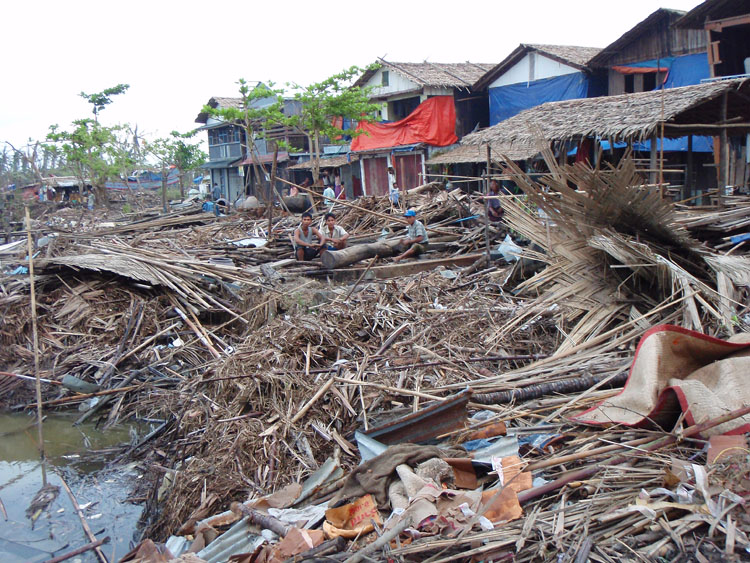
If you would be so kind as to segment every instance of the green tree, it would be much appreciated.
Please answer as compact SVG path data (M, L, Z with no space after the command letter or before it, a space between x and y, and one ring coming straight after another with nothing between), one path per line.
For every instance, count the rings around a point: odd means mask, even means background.
M233 124L241 126L245 134L245 154L252 159L255 180L260 183L265 176L265 172L259 164L258 153L256 143L258 139L265 138L267 130L272 127L285 124L286 118L283 111L283 90L275 89L273 83L266 84L258 82L252 87L245 79L241 78L237 82L241 99L241 107L227 107L215 108L208 105L203 107L203 112L228 124ZM277 149L284 143L277 141L275 145ZM249 177L247 174L245 187L247 192ZM268 199L272 196L269 186Z
M98 118L100 112L112 103L112 97L123 93L130 87L126 84L120 84L91 95L81 92L80 96L92 104L94 119L86 118L73 121L73 128L69 131L61 130L58 125L52 125L46 139L51 142L50 149L63 156L68 166L83 186L90 183L96 196L97 205L109 205L105 184L108 180L123 179L137 162L128 142L130 130L126 125L105 126L99 123Z
M101 92L90 94L82 92L79 95L93 105L92 111L95 117L95 120L98 121L98 114L110 104L112 103L112 96L119 95L124 93L129 89L129 84L120 84L106 89Z
M207 155L199 148L198 144L193 144L185 141L195 135L195 131L182 134L174 130L169 138L159 138L150 142L144 141L143 152L151 159L155 160L160 171L162 182L162 200L163 212L167 213L167 185L169 169L174 166L178 171L180 179L180 195L184 198L184 173L197 168L206 161Z
M180 133L177 131L171 131L171 139L173 147L173 163L179 171L181 197L184 197L185 174L198 168L207 161L208 156L200 147L199 143L192 143L188 141L196 135L197 130L193 130L186 133Z
M57 125L51 126L47 139L64 158L72 172L79 180L81 186L91 185L95 193L97 205L109 205L105 184L109 180L122 179L136 164L126 143L121 137L127 132L127 127L120 125L107 127L89 118L74 121L72 130L68 131L61 130Z
M366 69L353 66L318 82L303 87L295 83L289 85L296 91L293 98L301 103L301 111L299 115L289 116L286 120L286 124L293 127L299 132L307 136L312 158L312 173L315 181L319 179L320 165L320 145L325 137L332 143L344 143L340 139L345 135L355 137L364 132L353 130L345 130L338 126L335 118L346 118L366 122L374 121L374 114L381 106L370 101L371 87L363 88L352 85L352 80Z

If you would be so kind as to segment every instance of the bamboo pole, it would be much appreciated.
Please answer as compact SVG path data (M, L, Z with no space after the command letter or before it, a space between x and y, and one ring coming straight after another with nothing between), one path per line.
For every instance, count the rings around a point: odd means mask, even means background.
M518 500L522 504L556 490L574 481L583 481L593 476L605 467L618 465L628 461L627 456L621 455L604 462L600 462L592 466L570 472L555 480L538 487L522 491L518 496ZM645 452L657 450L674 443L681 439L699 434L704 431L743 416L750 413L750 406L746 406L706 422L691 426L684 430L680 436L674 435L668 435L643 446L640 450Z
M43 486L47 486L46 463L43 436L43 416L40 373L39 364L38 325L36 306L33 253L33 246L31 234L31 222L28 204L25 207L25 215L27 231L27 242L31 308L34 361L35 388L37 407L37 422L38 444L41 459L42 479Z
M59 563L67 560L77 555L83 554L88 551L99 547L110 540L109 536L108 536L100 540L93 541L69 552L44 561L43 563Z
M58 475L59 478L70 499L73 506L81 522L81 524L85 534L91 542L96 542L98 541L96 537L93 533L85 517L81 508L71 490L61 475ZM108 561L101 549L98 546L93 548L93 549L101 563L108 563Z
M490 250L489 227L489 200L485 199L484 212L485 210L484 233L485 249L487 262L490 263ZM491 147L489 142L486 147L486 167L487 165L484 187L485 197L489 196L489 188L491 168Z

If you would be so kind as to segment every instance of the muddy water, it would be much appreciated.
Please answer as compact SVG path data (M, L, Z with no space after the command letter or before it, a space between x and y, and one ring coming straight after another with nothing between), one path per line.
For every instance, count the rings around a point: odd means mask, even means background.
M130 442L130 429L126 427L100 432L91 425L73 426L74 417L48 416L44 424L44 437L47 456L47 478L49 483L60 486L60 494L33 524L24 513L42 484L42 473L36 441L37 433L33 417L23 414L0 414L0 545L0 561L4 563L23 562L39 562L68 552L89 542L67 493L60 483L63 478L73 493L97 539L109 536L111 541L100 548L109 561L116 561L130 550L142 507L126 501L132 494L133 485L142 475L131 467L120 467L114 470L103 469L107 459L106 449L116 445ZM99 561L92 551L68 560L83 563ZM105 452L92 455L92 451Z

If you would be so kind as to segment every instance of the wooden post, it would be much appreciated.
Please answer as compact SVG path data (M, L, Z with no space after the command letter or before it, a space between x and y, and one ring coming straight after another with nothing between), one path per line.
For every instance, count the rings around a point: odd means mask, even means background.
M722 127L720 140L721 144L720 153L720 158L719 162L721 167L721 184L719 188L717 203L719 208L724 207L724 197L726 188L729 184L729 161L728 138L728 132L726 126L728 111L728 92L725 91L722 96L721 117L721 121Z
M657 184L657 140L658 138L656 132L654 132L651 137L650 155L649 166L649 184Z
M273 203L275 199L276 191L275 187L277 166L278 152L278 145L277 143L274 152L270 180L270 185L268 203L268 240L272 240L272 227L273 207Z
M38 331L34 275L33 252L29 206L25 205L25 212L27 239L28 260L30 287L30 293L34 358L35 384L37 407L37 427L39 447L41 462L43 487L47 485L46 468L46 463L43 436L43 418L40 375L39 372L39 358Z
M489 200L485 198L485 226L484 233L486 258L489 265L490 259L489 232ZM489 142L486 147L487 163L485 183L485 196L489 196L489 187L491 167L491 147Z
M167 206L167 180L165 176L165 168L163 165L161 169L162 193L162 210L165 215L168 211Z
M693 186L693 179L692 181L694 164L693 147L693 135L688 135L688 145L687 162L685 184L685 192L681 199L687 198L693 196L692 190Z

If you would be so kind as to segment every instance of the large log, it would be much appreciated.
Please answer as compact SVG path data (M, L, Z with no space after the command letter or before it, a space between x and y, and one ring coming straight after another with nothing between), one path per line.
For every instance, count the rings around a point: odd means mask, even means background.
M324 251L321 255L321 259L323 266L327 269L335 269L350 265L358 261L378 256L382 258L392 256L397 253L399 240L390 240L352 246L344 249L332 251Z
M298 195L296 196L288 196L283 198L284 203L290 212L295 213L302 213L311 209L312 203L310 199L305 195Z

